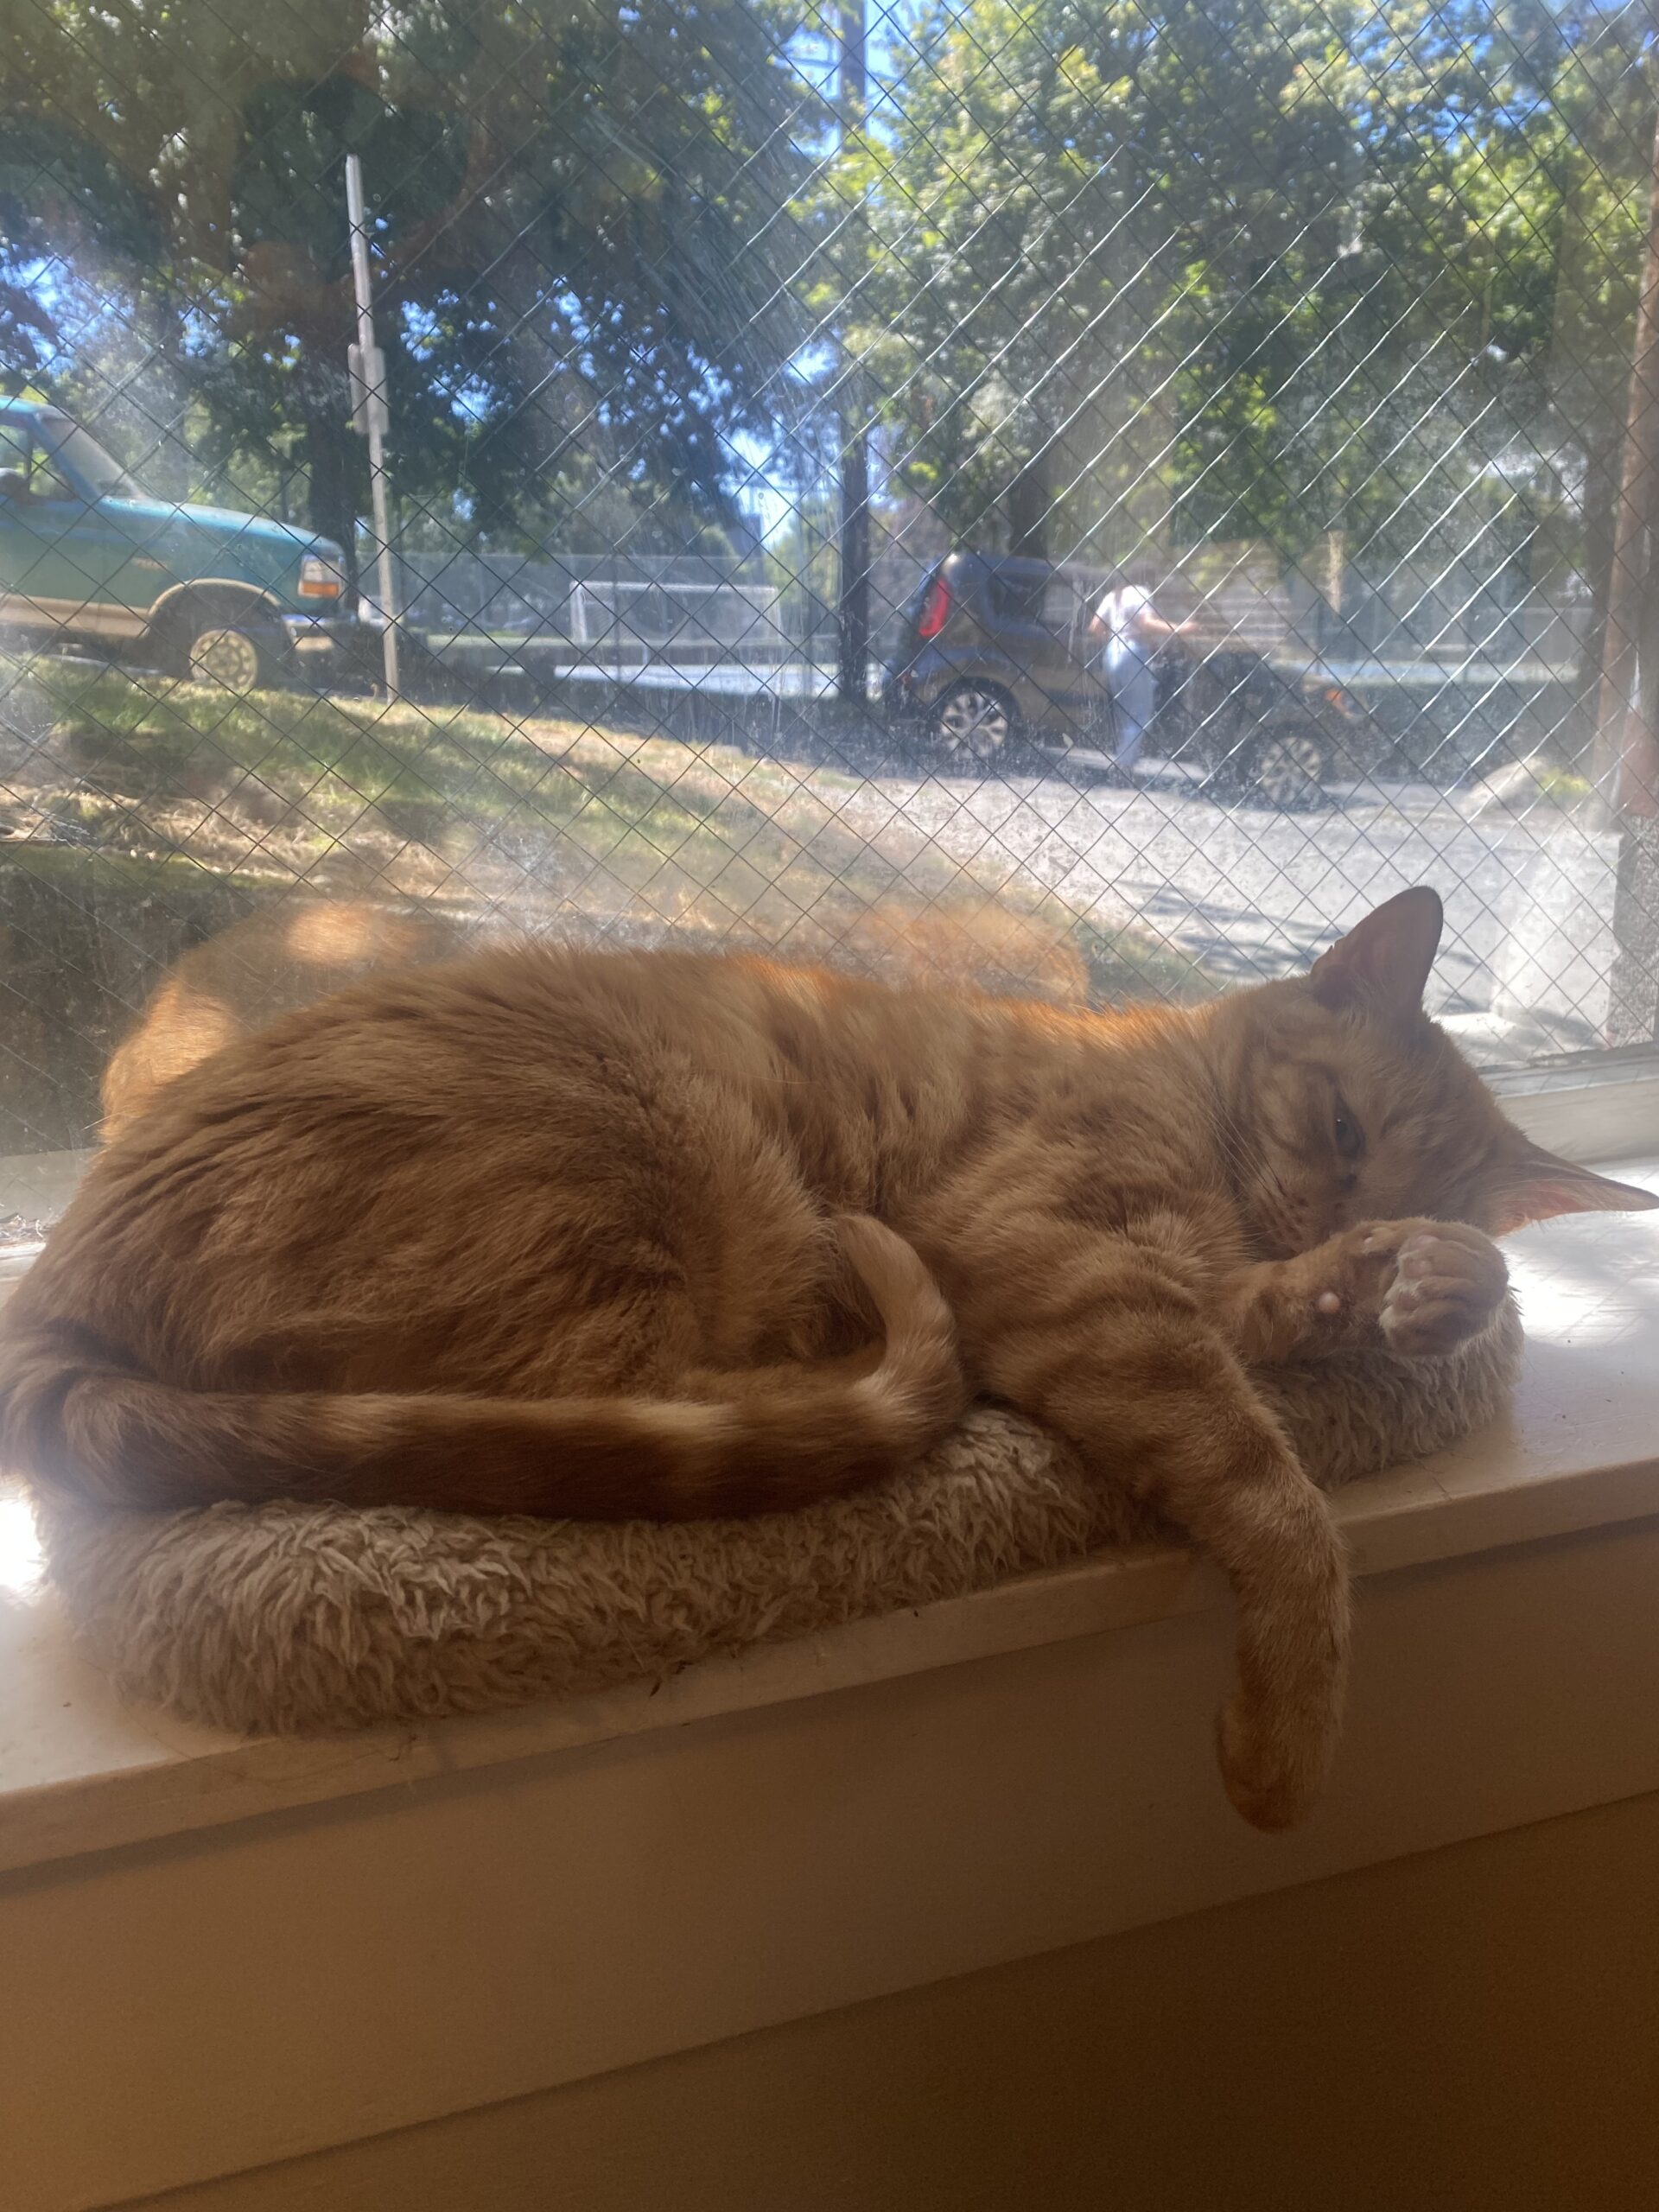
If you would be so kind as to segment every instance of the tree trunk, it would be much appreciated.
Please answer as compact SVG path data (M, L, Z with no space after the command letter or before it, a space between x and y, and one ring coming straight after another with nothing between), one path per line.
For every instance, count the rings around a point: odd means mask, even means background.
M304 423L309 486L308 518L310 528L340 544L344 551L347 602L354 605L359 581L355 538L363 474L361 442L349 425L349 397L342 346L339 367L318 359L308 347L297 379Z
M838 695L843 702L866 710L868 702L868 663L871 640L870 582L869 442L863 384L852 362L843 359L841 418L841 506L839 531ZM867 112L866 0L842 0L839 22L841 130L843 146L864 128Z
M1575 676L1575 692L1583 704L1566 735L1572 755L1562 765L1592 775L1596 772L1593 756L1599 677L1606 649L1609 603L1615 553L1615 515L1619 493L1620 444L1617 432L1590 443L1586 453L1582 569L1589 595L1589 622L1581 643Z
M868 432L861 423L855 384L843 413L839 533L838 666L837 691L843 702L867 709L868 702L868 664L871 643L870 587L871 552Z
M1009 532L1009 550L1014 556L1041 559L1048 558L1048 532L1052 507L1048 480L1048 453L1046 448L1026 462L1013 479L1006 496Z

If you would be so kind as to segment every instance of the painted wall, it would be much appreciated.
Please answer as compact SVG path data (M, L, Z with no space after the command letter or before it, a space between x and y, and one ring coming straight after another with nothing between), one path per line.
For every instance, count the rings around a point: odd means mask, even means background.
M171 2212L1634 2212L1659 2198L1659 1798L1648 1796L1126 1933L149 2202Z

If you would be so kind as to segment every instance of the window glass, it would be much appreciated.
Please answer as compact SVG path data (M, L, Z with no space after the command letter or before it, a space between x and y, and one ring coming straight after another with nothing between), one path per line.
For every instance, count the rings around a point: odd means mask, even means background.
M142 491L127 472L92 437L77 425L51 425L48 438L59 467L60 481L65 467L73 470L96 497L142 497Z
M1467 6L1080 9L1071 0L782 11L766 0L665 0L595 17L447 0L356 11L292 0L276 44L258 10L122 9L58 0L9 12L7 65L31 92L0 204L0 474L62 499L54 452L97 500L33 529L22 501L0 503L0 918L10 992L0 1089L0 1221L49 1212L99 1138L109 1060L194 948L238 925L236 1021L253 1023L315 982L388 941L392 918L447 932L525 929L625 944L728 944L892 971L893 947L984 938L991 987L1106 1001L1211 992L1295 969L1389 892L1430 881L1448 910L1432 1007L1483 1065L1503 1071L1653 1052L1659 1019L1659 505L1635 335L1643 289L1659 284L1651 19L1642 6ZM1107 717L1094 607L1126 578L1181 635L1159 647L1156 685ZM902 618L931 573L989 617L995 669L944 607L925 653ZM365 212L355 263L346 180L356 163ZM1133 725L1132 768L1103 755Z
M1016 570L992 571L988 594L989 605L997 619L1020 625L1041 624L1045 618L1047 582L1043 574Z
M62 500L75 496L52 453L29 427L9 423L0 416L0 469L11 481L10 486L35 499Z
M1045 626L1061 640L1072 644L1081 639L1094 610L1080 598L1077 581L1058 574L1049 580L1043 592L1041 620Z

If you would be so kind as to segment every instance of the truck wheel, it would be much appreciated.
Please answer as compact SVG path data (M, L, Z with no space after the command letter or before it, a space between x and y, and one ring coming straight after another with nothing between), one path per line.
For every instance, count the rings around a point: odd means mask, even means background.
M257 690L276 688L282 681L288 657L288 640L279 624L254 608L233 602L217 606L210 601L187 607L173 626L163 650L169 672L241 697Z

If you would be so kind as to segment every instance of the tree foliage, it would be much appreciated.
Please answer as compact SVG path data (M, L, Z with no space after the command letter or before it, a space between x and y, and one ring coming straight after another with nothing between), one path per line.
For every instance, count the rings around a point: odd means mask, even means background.
M1255 537L1295 557L1334 529L1381 564L1489 534L1579 533L1586 493L1617 445L1643 237L1654 98L1643 66L1646 12L1576 0L1399 0L1382 10L1346 0L924 0L904 28L903 91L890 132L849 144L828 188L836 209L861 205L868 263L849 283L843 226L823 223L816 305L828 317L838 287L855 302L848 335L875 391L895 471L967 537L1119 554L1151 532L1175 543Z
M888 91L834 143L827 102L786 65L786 0L660 0L637 10L575 0L298 0L269 13L216 0L60 0L0 11L0 366L91 401L110 419L185 428L192 453L342 537L365 500L363 455L345 427L344 356L353 322L342 178L346 153L361 156L375 219L378 324L390 355L397 484L435 543L478 532L595 550L706 543L734 525L744 454L794 451L801 496L820 478L838 416L868 407L893 475L965 537L1116 556L1142 540L1258 539L1297 559L1332 531L1376 569L1482 555L1605 569L1653 127L1646 7L1567 0L918 0L873 47Z
M57 0L54 7L5 10L0 54L0 359L22 376L54 365L50 303L80 290L80 324L124 370L127 388L156 387L221 461L291 455L317 524L343 537L363 498L362 458L346 429L345 352L354 332L344 188L345 156L360 156L375 231L378 334L388 352L398 486L439 531L549 531L581 543L597 501L606 542L676 543L730 520L728 441L755 412L797 340L797 306L774 257L772 219L800 181L792 136L804 94L778 59L769 0L660 0L648 10L611 10L591 0L420 0L371 10L359 0L296 0L270 12L204 0Z

